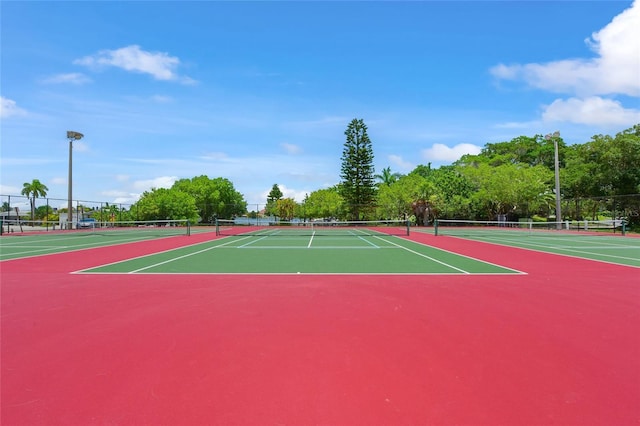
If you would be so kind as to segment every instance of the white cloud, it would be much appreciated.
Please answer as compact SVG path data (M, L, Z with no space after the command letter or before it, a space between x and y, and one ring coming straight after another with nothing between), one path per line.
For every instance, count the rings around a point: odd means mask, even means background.
M139 197L140 199L140 194L132 193L131 194L127 194L127 195L114 198L113 203L118 204L133 204L138 201Z
M294 155L299 154L302 152L302 148L297 145L286 143L282 143L281 142L280 147L288 153Z
M503 64L499 64L490 68L490 73L495 77L501 79L513 80L517 79L518 75L518 71L520 70L521 66L514 65L508 66Z
M229 160L229 158L227 154L223 152L210 152L200 156L200 160L201 159L209 161L224 161Z
M131 194L126 191L120 190L107 190L100 192L100 194L105 196L112 197L127 197L131 195Z
M67 73L65 74L59 74L43 79L42 82L46 84L71 84L80 85L88 83L92 81L89 77L81 73Z
M22 188L17 187L8 185L4 185L0 183L0 194L18 194L21 192Z
M24 157L20 158L6 157L0 157L0 164L3 166L40 166L44 165L58 162L58 160L56 159L40 157L41 158L33 157Z
M422 158L430 162L452 162L457 160L465 154L471 154L475 155L481 153L481 147L472 144L464 143L456 145L453 147L449 147L443 144L437 143L430 148L422 150Z
M179 178L175 176L161 176L153 179L145 180L141 180L133 182L133 188L141 192L148 191L154 188L170 188Z
M181 76L179 79L180 83L184 85L185 85L193 86L198 84L200 83L196 80L190 77L186 76Z
M594 96L585 99L571 98L566 100L558 99L549 105L545 107L542 117L545 122L556 121L563 121L581 124L594 125L630 126L636 123L640 122L640 110L626 109L619 102L609 99Z
M51 183L54 185L66 185L68 181L67 178L57 177L53 177L55 178L51 179Z
M141 193L135 193L124 190L107 190L99 192L101 196L109 197L112 201L109 202L116 204L132 204L138 201L140 197Z
M640 96L640 0L636 0L631 7L616 17L605 27L585 41L597 56L589 59L568 59L540 64L538 63L507 65L499 64L489 70L496 78L507 80L522 80L533 87L553 92L576 94L582 96L621 94L632 96Z
M531 121L527 122L512 122L500 123L493 126L494 128L503 129L527 129L533 127L534 127L540 124L540 122L536 121Z
M15 101L4 97L0 97L0 118L4 118L22 116L26 115L26 111L23 109L18 107Z
M284 198L292 198L297 202L302 202L304 199L305 195L309 193L309 191L302 190L298 190L291 188L289 188L283 185L279 185L280 188L283 194Z
M96 54L88 56L75 60L74 64L92 67L112 66L134 72L148 74L152 76L157 80L179 80L187 84L194 84L195 80L185 77L181 77L176 73L176 69L180 63L179 58L172 56L165 52L151 52L143 50L137 45L133 45L113 50L101 50Z
M160 103L162 104L171 102L173 100L172 98L168 96L159 95L155 95L151 97L151 99L153 102Z
M277 184L279 188L283 195L283 198L291 198L295 200L295 201L299 203L303 201L305 197L311 191L305 190L298 190L289 188L282 184ZM261 203L266 203L267 198L269 193L271 192L272 186L262 192L258 198L258 199L265 200Z
M397 155L389 155L387 158L391 163L402 171L407 172L405 171L410 171L415 168L415 165L412 163L404 160L401 156Z
M85 143L81 141L77 140L73 142L73 150L76 152L89 152L90 150L89 146Z
M27 201L15 201L15 198L12 198L11 201L10 206L12 210L16 208L21 212L28 211L30 211L30 203Z

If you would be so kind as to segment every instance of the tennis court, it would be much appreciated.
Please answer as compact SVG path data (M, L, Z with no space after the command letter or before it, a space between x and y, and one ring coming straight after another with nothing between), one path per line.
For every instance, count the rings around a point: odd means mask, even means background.
M156 254L89 269L81 273L191 273L212 274L216 273L255 274L512 274L521 272L443 250L375 230L352 228L322 232L315 230L283 228L273 226L265 228L257 227L241 230L240 235L234 235Z
M595 261L574 253L559 254L472 239L392 228L333 227L293 230L276 227L197 229L168 236L165 229L140 229L111 233L107 231L0 237L2 364L2 424L207 424L230 425L296 424L581 425L635 424L640 418L640 286L637 266L613 260ZM615 256L635 258L638 237L606 237L594 243L579 238L570 243L612 255L611 243L621 245Z

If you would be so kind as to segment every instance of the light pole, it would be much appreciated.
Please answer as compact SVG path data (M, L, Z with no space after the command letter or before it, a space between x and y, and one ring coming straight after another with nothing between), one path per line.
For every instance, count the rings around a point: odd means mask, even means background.
M557 131L552 134L547 134L544 139L548 140L553 139L554 145L554 155L555 177L555 190L556 212L556 229L562 229L562 220L561 207L560 190L559 167L558 140L561 132Z
M80 140L83 136L83 134L78 132L72 131L67 131L67 138L69 141L69 158L68 181L68 206L67 225L67 229L73 229L73 216L72 209L73 211L72 198L72 144L74 140Z

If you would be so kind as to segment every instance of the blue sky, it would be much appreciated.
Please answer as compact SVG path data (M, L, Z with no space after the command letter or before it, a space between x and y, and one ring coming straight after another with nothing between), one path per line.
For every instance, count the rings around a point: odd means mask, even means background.
M557 131L568 144L586 142L594 134L613 134L640 122L640 0L628 1L273 2L153 1L125 2L1 2L0 123L0 195L20 194L22 184L37 178L48 186L50 198L67 198L68 129L83 133L85 138L73 144L73 199L130 203L149 188L170 187L175 180L202 175L228 178L250 204L264 203L273 184L278 184L286 196L302 201L304 194L338 183L345 128L353 118L364 118L373 145L376 171L389 166L393 172L409 173L417 164L445 165L490 143Z

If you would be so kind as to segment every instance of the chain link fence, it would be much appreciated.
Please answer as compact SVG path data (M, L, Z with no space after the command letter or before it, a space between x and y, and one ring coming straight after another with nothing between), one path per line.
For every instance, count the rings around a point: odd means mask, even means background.
M587 197L562 200L562 211L564 217L579 220L624 219L631 230L640 231L640 194L630 194L626 195L605 196L593 197Z
M0 195L0 218L4 221L21 221L40 226L63 229L70 226L70 222L77 223L85 219L92 218L102 221L135 220L135 209L131 210L132 205L123 203L111 203L102 201L72 200L72 220L69 222L68 207L68 199L40 197L34 199L21 195Z
M587 197L562 200L563 219L578 220L589 220L624 219L631 230L640 231L640 194ZM33 207L31 198L21 195L0 195L0 219L7 221L32 221L41 226L61 229L70 226L68 219L68 199L54 198L47 197L35 198ZM91 218L101 222L133 220L141 220L135 204L117 203L103 201L73 200L73 224ZM246 220L259 222L272 216L264 203L246 203ZM300 219L314 218L312 214L312 207L300 202L300 207L296 212ZM224 215L225 210L234 211L234 206L228 205L219 210L218 218L230 219L235 218L234 214ZM411 210L403 209L403 217L412 214Z

